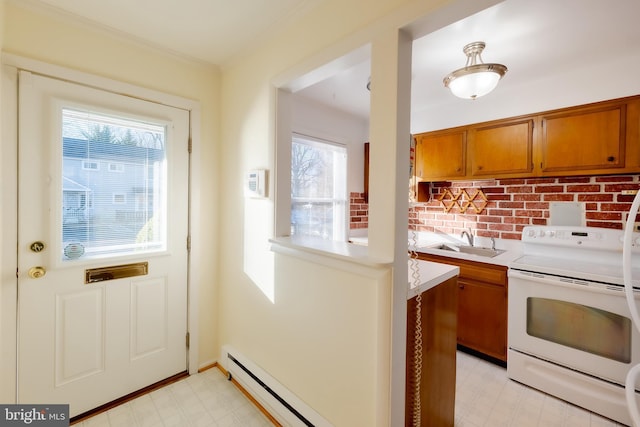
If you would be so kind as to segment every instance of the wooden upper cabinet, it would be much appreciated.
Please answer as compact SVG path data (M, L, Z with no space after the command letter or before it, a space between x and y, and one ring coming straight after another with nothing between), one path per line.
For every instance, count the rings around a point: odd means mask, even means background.
M502 122L487 126L472 127L468 132L468 154L470 165L470 175L474 177L489 177L509 175L527 176L533 173L533 135L534 123L532 119L525 119L511 122Z
M570 110L553 114L546 114L541 116L542 130L541 150L542 158L541 168L544 174L567 171L591 170L624 168L626 152L626 103L618 103L611 105L605 105L595 108Z
M442 132L431 132L424 134L416 135L416 176L423 181L461 178L465 176L466 141L467 135L466 130L453 130Z
M416 175L418 179L418 188L423 181L547 176L598 175L640 172L640 96L634 96L522 116L424 133L416 135Z

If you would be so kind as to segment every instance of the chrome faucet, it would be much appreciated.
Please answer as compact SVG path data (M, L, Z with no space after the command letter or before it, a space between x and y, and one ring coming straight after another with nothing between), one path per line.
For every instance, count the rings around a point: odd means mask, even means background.
M469 227L467 232L467 230L462 231L461 236L462 237L466 237L470 247L474 245L474 237L470 228Z

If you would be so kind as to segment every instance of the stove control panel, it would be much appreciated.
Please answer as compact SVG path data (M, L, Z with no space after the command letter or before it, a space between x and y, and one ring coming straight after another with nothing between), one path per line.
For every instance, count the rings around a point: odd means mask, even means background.
M522 236L523 243L528 244L540 244L554 246L563 246L598 249L603 250L621 251L623 246L624 234L624 230L619 230L590 227L556 226L528 226L523 229ZM636 248L640 248L640 233L633 232L632 246Z

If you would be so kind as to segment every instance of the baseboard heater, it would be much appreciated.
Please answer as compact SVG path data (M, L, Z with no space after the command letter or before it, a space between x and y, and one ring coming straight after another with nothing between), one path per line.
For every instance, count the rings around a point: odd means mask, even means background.
M263 370L241 354L229 346L223 346L222 363L228 373L268 411L282 426L301 427L329 427L333 425L321 416Z

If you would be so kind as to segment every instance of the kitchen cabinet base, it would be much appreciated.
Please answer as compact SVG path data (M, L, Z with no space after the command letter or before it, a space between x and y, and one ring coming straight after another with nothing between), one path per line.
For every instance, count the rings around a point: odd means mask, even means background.
M419 384L420 408L420 427L453 427L455 416L456 356L457 302L457 279L454 277L422 293L420 316L420 323L422 331L422 362L419 366L421 371ZM405 427L414 426L413 420L416 383L415 366L415 335L417 315L417 296L407 301L407 350Z
M466 353L484 360L499 366L506 368L507 366L507 362L497 358L488 355L479 351L470 348L460 344L457 345L457 350Z

